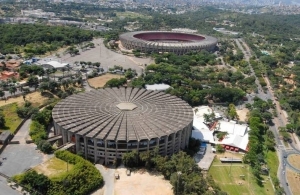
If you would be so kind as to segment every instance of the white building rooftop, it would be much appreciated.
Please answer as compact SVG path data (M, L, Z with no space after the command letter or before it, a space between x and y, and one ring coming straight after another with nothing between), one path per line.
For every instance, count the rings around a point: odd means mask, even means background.
M170 88L170 85L164 84L154 84L152 85L145 85L145 86L147 90L151 90L164 91Z
M206 106L200 106L202 107L193 108L194 114L193 126L194 130L192 132L192 137L210 143L226 145L232 147L239 148L245 151L247 150L248 141L249 137L248 133L249 129L247 125L242 125L238 124L234 121L222 121L224 120L217 121L217 123L214 128L210 129L209 128L204 122L204 114L211 114L213 111L210 107ZM213 135L215 131L226 132L228 133L223 139L219 141ZM215 113L215 119L220 118L220 114Z

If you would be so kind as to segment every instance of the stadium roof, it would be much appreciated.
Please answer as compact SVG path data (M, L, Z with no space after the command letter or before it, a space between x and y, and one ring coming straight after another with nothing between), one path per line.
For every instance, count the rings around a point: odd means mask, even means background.
M184 101L174 96L162 92L136 88L104 88L106 89L93 90L89 92L72 95L58 103L54 108L52 113L54 121L63 128L68 131L87 137L101 139L127 141L157 138L177 132L191 123L193 119L193 115L192 108Z

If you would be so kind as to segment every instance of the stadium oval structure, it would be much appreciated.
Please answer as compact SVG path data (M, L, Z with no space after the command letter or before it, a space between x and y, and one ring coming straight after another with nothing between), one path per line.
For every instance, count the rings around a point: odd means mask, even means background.
M131 50L135 49L145 53L158 52L172 52L176 54L181 55L193 51L199 51L203 50L212 51L215 49L217 43L217 39L213 37L209 36L196 34L179 32L165 31L138 31L134 32L130 32L122 34L119 37L122 47L126 48L127 50Z
M171 155L185 148L188 144L192 129L193 117L193 112L191 107L184 101L177 97L162 92L136 88L106 88L69 96L57 104L53 109L52 113L56 135L61 135L63 144L74 143L73 149L76 153L81 152L88 158L92 159L96 162L112 163L117 158L122 158L122 154L132 150L136 150L140 152L152 150L158 146L160 155Z

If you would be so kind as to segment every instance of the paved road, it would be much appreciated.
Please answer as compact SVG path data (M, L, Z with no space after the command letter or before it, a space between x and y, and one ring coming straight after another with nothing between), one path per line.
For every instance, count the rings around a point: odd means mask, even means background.
M281 114L282 112L280 105L278 101L276 101L274 94L267 76L265 78L267 85L267 89L265 94L260 84L250 63L249 63L252 77L254 75L256 79L255 82L258 87L258 91L257 96L265 101L269 99L273 100L273 102L275 102L278 115L278 116L273 118L273 126L270 126L270 129L274 134L277 147L277 154L280 162L277 175L280 181L280 183L284 190L286 194L287 195L292 195L292 193L290 189L287 185L286 171L286 167L285 165L287 164L286 159L283 157L288 154L283 143L282 142L279 138L279 135L278 128L286 125L286 117ZM236 42L239 48L241 49L245 56L247 62L248 60L248 63L251 56L251 52L250 49L243 39L235 39ZM294 150L294 152L296 152L297 153L298 152ZM243 48L241 44L243 44Z
M13 141L19 141L20 144L26 144L26 139L28 135L29 137L29 128L32 121L33 120L29 119L25 121L25 122L19 130L12 140Z
M7 185L7 183L6 178L5 178L1 176L0 177L0 194L3 195L1 194L6 195L20 195L21 193L13 189Z
M13 139L13 141L19 141L21 144L11 144L7 145L3 152L1 154L0 159L3 163L0 167L0 172L10 177L17 174L24 172L25 170L35 166L43 162L54 155L45 155L36 150L36 144L26 144L25 138L28 134L31 119L28 119L23 125L17 133ZM16 193L1 193L4 192L9 192L7 184L6 179L0 177L0 195L13 195Z
M115 176L114 178L115 169L107 168L102 165L98 164L95 164L96 167L100 172L103 177L104 181L104 195L112 195L114 194L114 190Z

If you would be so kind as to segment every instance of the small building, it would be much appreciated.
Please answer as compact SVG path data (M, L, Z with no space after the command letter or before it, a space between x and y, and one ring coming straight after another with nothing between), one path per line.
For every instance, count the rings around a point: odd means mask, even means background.
M3 131L0 135L0 144L5 145L7 145L10 140L12 137L12 135L8 129L7 131Z
M40 63L44 68L49 69L55 68L56 69L60 69L65 68L70 64L66 63L61 63L57 61L50 61L48 62L40 62Z
M15 72L3 71L2 73L1 71L0 80L6 80L10 78L18 78L19 77L19 73Z

